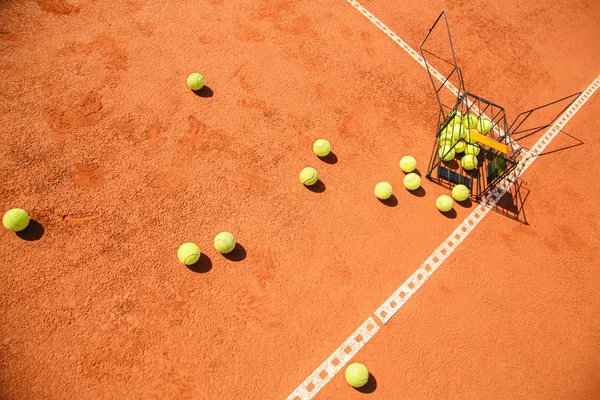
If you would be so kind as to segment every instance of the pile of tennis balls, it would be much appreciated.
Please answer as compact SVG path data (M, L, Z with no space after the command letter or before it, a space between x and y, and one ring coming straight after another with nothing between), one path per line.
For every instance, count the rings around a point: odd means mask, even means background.
M478 161L477 157L480 152L480 148L477 144L476 140L470 137L470 132L475 131L481 134L486 134L492 129L493 123L489 119L485 118L478 119L477 117L471 114L462 115L460 111L455 111L454 115L446 127L440 132L438 155L440 159L447 162L453 160L457 155L462 153L463 155L460 161L462 168L469 171L478 167Z

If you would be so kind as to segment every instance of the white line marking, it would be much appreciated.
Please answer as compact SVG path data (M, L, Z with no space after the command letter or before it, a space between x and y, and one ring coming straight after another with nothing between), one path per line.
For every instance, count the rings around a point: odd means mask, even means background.
M286 400L305 400L312 399L348 362L374 335L380 328L373 318L369 317L348 339L299 386L293 393L288 396Z
M532 150L523 152L525 157L520 161L516 169L504 179L490 193L410 277L376 310L375 315L385 324L422 285L431 275L489 212L500 199L535 160L568 122L596 91L600 86L600 76L598 76L579 97L579 101L574 102L534 145ZM380 329L371 316L324 362L301 384L294 391L286 400L308 400L313 398L374 335ZM423 59L415 56L416 52L386 26L354 0L347 0L358 10L402 47L425 68ZM362 337L364 341L357 341L358 336ZM374 328L366 329L370 324Z

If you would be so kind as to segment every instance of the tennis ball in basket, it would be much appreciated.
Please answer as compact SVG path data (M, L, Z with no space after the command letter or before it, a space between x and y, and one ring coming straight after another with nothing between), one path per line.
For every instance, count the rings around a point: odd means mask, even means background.
M316 183L318 179L318 175L317 171L313 168L309 167L306 167L301 171L300 176L300 180L304 185L309 186L310 186Z
M235 248L236 242L234 237L231 233L227 232L218 233L214 239L214 246L217 251L224 254L229 253Z
M449 161L453 159L455 155L455 150L449 145L444 145L439 148L438 152L438 156L444 161Z
M451 126L452 126L456 124L460 124L462 120L462 114L458 111L457 110L454 114L454 115L451 120L450 120L448 125Z
M367 382L369 378L369 373L367 368L363 364L357 363L353 363L347 367L345 372L345 376L347 383L353 387L358 388L364 386Z
M464 155L461 161L461 163L462 167L466 170L472 170L477 167L478 163L478 162L477 158L473 155L468 154Z
M458 124L453 126L453 136L455 140L460 140L458 139L464 138L467 132L463 125Z
M437 198L436 203L436 207L442 212L447 212L451 210L453 206L453 201L451 197L447 195L442 195Z
M442 132L440 136L440 142L453 142L454 140L453 129L451 126L449 129L447 128L443 131Z
M5 228L11 231L16 232L24 230L28 226L29 222L29 217L26 211L19 208L15 208L10 210L5 213L2 220Z
M313 146L313 150L316 155L320 157L324 157L328 155L330 152L331 147L329 142L324 139L320 139L316 141L315 142Z
M476 156L479 155L480 151L480 147L474 144L467 144L465 150L465 154Z
M187 86L192 90L200 90L204 85L204 77L201 75L197 73L193 73L188 76L187 81Z
M195 263L199 260L201 253L199 248L196 244L187 242L181 245L178 250L177 254L178 258L183 264L187 265L191 265Z
M452 197L457 201L462 201L466 200L469 196L470 192L468 188L464 185L460 184L455 186L452 190Z
M387 182L379 182L375 187L374 192L377 198L381 200L385 200L391 197L392 193L392 186Z
M400 161L400 167L404 173L409 173L415 170L417 164L415 158L411 156L404 156Z
M415 190L419 188L420 187L421 179L419 175L415 173L409 173L404 177L404 181L403 182L405 187L409 190Z
M454 147L455 153L461 153L465 151L467 144L466 142L461 140L462 141L457 142L455 146Z
M478 121L477 117L471 114L469 114L462 117L462 125L467 129L475 129L476 126Z
M486 118L481 118L483 119L480 119L476 126L477 131L482 134L485 134L489 132L492 128L492 121Z

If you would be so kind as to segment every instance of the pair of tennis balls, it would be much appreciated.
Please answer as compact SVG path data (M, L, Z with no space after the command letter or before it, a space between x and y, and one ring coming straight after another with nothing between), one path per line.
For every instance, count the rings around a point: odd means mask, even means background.
M303 184L307 186L311 186L315 184L318 180L318 173L314 168L310 167L306 167L301 171L300 176L300 180ZM313 152L319 157L325 157L329 155L331 151L331 147L330 142L325 139L319 139L313 143Z
M2 219L4 227L9 230L14 232L18 232L24 230L29 224L30 220L28 214L25 210L18 208L13 208L5 213Z
M460 184L455 186L452 190L452 197L446 195L442 195L437 198L436 203L436 207L442 212L446 212L450 211L453 207L453 199L460 202L465 200L469 197L470 191L465 185Z
M421 179L419 175L413 172L416 168L417 164L415 158L411 156L404 156L400 161L400 167L403 172L407 173L403 181L405 188L412 191L418 189L421 183ZM376 197L381 200L386 200L391 197L393 190L391 185L387 182L379 182L375 187L374 192Z
M187 242L180 246L177 253L178 259L184 264L189 266L197 262L201 256L201 252L198 246L194 243ZM223 254L231 253L237 244L234 237L230 232L221 232L215 236L213 244L216 250Z

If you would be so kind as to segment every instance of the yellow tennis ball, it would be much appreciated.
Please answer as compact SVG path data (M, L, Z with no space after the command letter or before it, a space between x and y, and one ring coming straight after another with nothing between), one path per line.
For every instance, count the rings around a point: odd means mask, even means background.
M318 175L317 171L313 168L309 167L306 167L301 171L300 176L300 180L304 185L309 186L310 186L316 183L318 179Z
M438 152L438 156L444 161L449 161L453 159L455 155L455 150L449 145L444 145L439 148Z
M403 181L405 188L412 191L417 189L420 187L421 183L421 179L419 175L415 173L409 173L404 177L404 181Z
M188 76L187 81L187 86L192 90L200 90L204 85L204 77L201 75L197 73L193 73Z
M402 171L408 173L413 171L416 169L417 163L415 158L411 156L404 156L400 161L400 167Z
M462 125L467 129L475 129L477 122L477 117L471 114L469 114L462 117Z
M443 212L447 212L451 210L453 206L453 201L451 197L447 195L442 195L437 198L436 202L436 206L439 210Z
M187 242L181 245L178 250L177 254L178 258L183 264L187 265L191 265L195 263L199 260L201 253L199 248L196 244Z
M315 142L313 146L313 150L316 155L320 157L324 157L328 155L330 152L331 147L329 142L324 139L320 139L316 141Z
M16 232L24 230L28 225L30 220L28 215L26 211L19 208L15 208L10 210L5 213L2 220L5 228L11 231Z
M452 197L457 201L462 201L466 200L469 196L470 192L467 186L460 184L455 186L452 190Z
M467 132L463 125L458 124L453 126L453 131L452 131L454 139L457 141L462 138L464 138Z
M440 137L440 142L453 142L454 140L453 129L451 126L450 129L446 128L445 129L441 134Z
M462 167L466 170L472 170L477 167L478 163L478 162L477 158L473 155L467 154L462 157L461 163Z
M467 143L461 140L462 141L457 142L455 146L454 147L455 153L461 153L465 151L467 144Z
M392 186L387 182L379 182L375 187L374 192L377 198L381 200L385 200L391 197L392 193Z
M358 388L364 386L368 381L369 377L369 373L367 368L363 364L357 363L353 363L347 367L345 372L345 376L347 383L353 387Z
M214 239L214 246L217 251L224 254L229 253L235 248L236 242L234 237L231 233L227 232L218 233Z
M462 115L460 111L455 111L453 115L451 120L450 120L448 125L451 126L455 125L456 124L460 124L462 120Z
M480 151L480 147L475 144L468 144L465 149L465 154L476 156L479 155Z
M492 128L493 124L490 120L486 118L481 118L478 122L476 126L477 131L482 134L485 134L489 132Z

